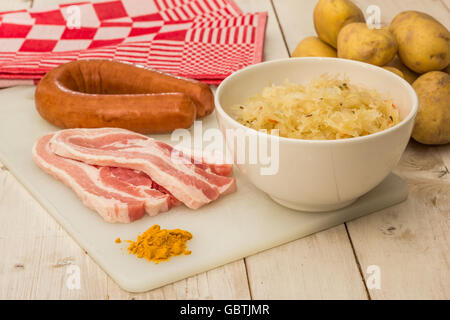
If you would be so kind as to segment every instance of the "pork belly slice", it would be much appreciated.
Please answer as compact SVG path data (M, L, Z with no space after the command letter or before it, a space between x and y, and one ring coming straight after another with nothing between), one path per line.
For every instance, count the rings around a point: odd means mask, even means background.
M143 217L147 211L150 215L155 215L170 208L170 196L152 188L152 180L146 175L133 170L112 168L91 166L82 162L61 157L51 151L49 143L54 134L49 134L38 139L32 150L33 158L37 165L49 174L61 181L73 190L85 206L97 212L106 221L112 223L129 223Z
M203 154L199 156L195 154L192 150L182 149L176 149L169 145L163 142L154 140L155 142L161 149L165 151L168 156L176 155L176 157L183 159L188 163L190 162L194 164L199 168L212 173L223 176L230 176L233 170L233 165L230 163L219 162L210 155L202 151Z
M124 129L110 128L103 128L99 129L70 129L59 131L51 140L50 145L53 152L63 157L81 161L93 165L130 168L146 173L154 181L191 209L196 209L216 199L221 195L235 191L235 178L214 174L212 168L203 163L197 163L190 157L180 156L178 152L173 153L173 148L164 143Z
M167 211L174 206L178 206L182 203L178 200L166 190L153 181L151 179L148 175L143 172L125 168L113 167L100 167L100 176L104 185L109 186L127 193L135 195L136 193L144 198L148 198L150 207L148 207L146 211L152 216L158 214L151 205L154 198L158 199L164 197L160 194L168 195L167 204L160 208L160 212Z

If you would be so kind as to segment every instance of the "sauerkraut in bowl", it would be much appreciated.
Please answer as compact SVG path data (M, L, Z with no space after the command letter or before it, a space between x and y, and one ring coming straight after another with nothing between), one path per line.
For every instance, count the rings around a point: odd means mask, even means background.
M369 88L361 84L355 84L347 76L323 74L306 84L297 84L286 80L283 85L273 85L263 88L261 92L249 98L245 103L232 106L232 116L240 123L252 129L259 130L263 129L270 133L274 132L281 137L312 140L334 140L364 136L385 130L400 122L399 112L391 99L380 94L377 90Z
M228 148L236 151L234 160L241 173L252 183L279 204L297 210L312 212L336 210L349 205L381 183L398 163L410 137L418 107L417 95L409 83L393 73L379 67L357 61L334 58L309 57L283 59L256 64L235 72L220 84L215 95L216 115L221 132ZM273 174L264 174L262 169L276 167ZM239 153L246 155L244 162L239 160ZM270 134L274 128L280 131ZM258 149L253 148L258 141Z

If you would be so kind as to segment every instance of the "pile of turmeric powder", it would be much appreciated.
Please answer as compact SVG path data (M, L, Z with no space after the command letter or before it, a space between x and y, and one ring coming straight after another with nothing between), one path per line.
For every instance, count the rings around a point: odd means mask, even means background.
M127 240L130 244L127 250L131 254L135 254L139 258L144 258L157 264L162 261L167 261L173 256L181 255L182 254L187 255L191 254L191 251L187 250L186 242L193 237L191 233L187 231L179 229L168 230L166 229L160 229L160 225L154 225L142 234L138 236L136 241Z

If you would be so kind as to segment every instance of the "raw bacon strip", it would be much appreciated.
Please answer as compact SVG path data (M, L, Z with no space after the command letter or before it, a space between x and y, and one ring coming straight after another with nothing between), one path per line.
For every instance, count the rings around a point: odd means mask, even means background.
M158 141L127 130L114 128L104 128L100 129L69 129L58 132L50 142L52 151L60 156L81 161L93 165L117 167L123 167L144 172L154 181L167 190L176 198L190 208L195 209L216 199L222 194L226 194L235 191L235 179L215 174L190 161L181 161L170 152L170 148Z
M103 184L128 193L133 194L137 192L136 196L140 196L144 198L148 198L150 202L149 205L152 205L151 201L154 198L158 199L162 197L165 198L168 196L167 206L165 205L160 208L161 211L168 211L171 207L180 205L181 203L166 190L151 180L149 176L142 172L130 169L114 167L100 167L100 174ZM146 210L152 217L158 213L151 210L152 206Z
M222 163L214 162L213 159L209 159L208 154L202 154L202 156L196 156L192 151L188 150L182 150L176 149L169 145L159 141L155 141L161 148L166 150L168 155L174 154L172 152L177 152L179 157L185 159L185 160L194 164L200 168L218 175L225 176L230 176L233 170L233 165L229 163Z
M122 192L145 201L145 207L146 211L150 216L154 216L161 212L168 211L171 207L180 204L172 195L165 191L165 192L144 173L135 170L123 168L109 167L98 167L101 181L103 185L111 188L118 192Z
M233 167L232 163L222 163L214 162L208 158L208 154L203 154L201 158L191 153L191 150L178 150L167 144L127 130L111 128L104 128L102 129L95 129L100 138L101 140L98 144L95 140L93 136L91 140L87 141L82 138L74 137L71 138L71 142L83 146L91 148L97 148L120 151L125 150L131 151L146 152L150 153L155 152L154 148L155 146L160 150L157 150L158 153L162 152L167 157L174 157L171 159L183 160L187 163L191 163L204 170L217 174L217 175L228 176L232 173ZM124 132L116 134L118 130L133 134L134 138L129 140L126 135L124 139Z
M114 169L91 166L81 162L61 157L55 154L50 150L49 143L54 134L49 134L38 139L33 148L33 158L37 165L49 174L60 180L72 189L86 206L99 213L105 221L127 223L134 221L143 217L146 211L151 215L154 215L161 211L165 211L169 209L169 195L160 192L147 187L139 186L135 179L143 177L132 170L128 173L128 179L124 179L123 173L120 180L114 176Z

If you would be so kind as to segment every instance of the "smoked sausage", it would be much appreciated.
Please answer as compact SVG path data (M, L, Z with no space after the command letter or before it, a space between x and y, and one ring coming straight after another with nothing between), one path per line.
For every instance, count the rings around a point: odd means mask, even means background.
M195 119L208 115L214 110L214 98L211 90L206 84L193 80L174 76L163 72L118 61L97 59L75 61L64 64L49 71L40 81L35 91L35 104L40 115L49 122L61 128L83 128L118 127L142 133L167 133L179 128L189 128Z

